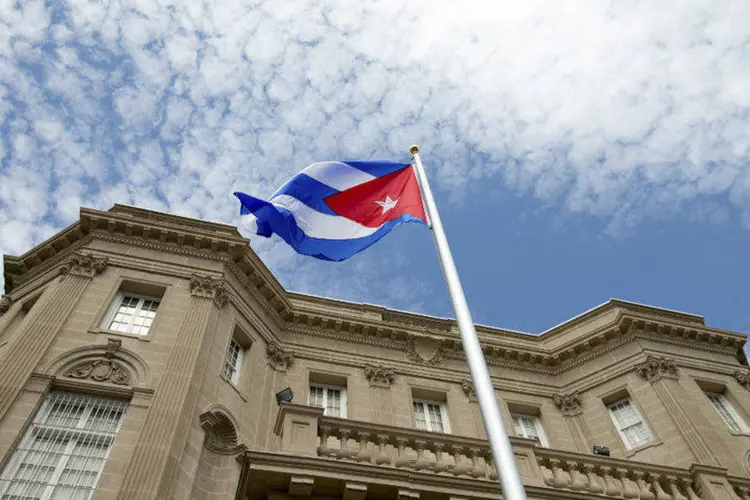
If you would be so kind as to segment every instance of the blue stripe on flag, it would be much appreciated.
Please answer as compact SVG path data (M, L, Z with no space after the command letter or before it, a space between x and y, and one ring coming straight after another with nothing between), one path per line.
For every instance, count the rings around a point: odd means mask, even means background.
M295 218L291 212L281 207L271 206L278 214L272 217L276 220L276 224L269 221L273 227L273 231L283 239L299 253L312 256L322 260L337 261L342 261L364 250L375 243L395 227L404 223L413 222L424 224L422 220L409 214L405 214L394 220L387 222L374 233L366 237L341 240L333 240L309 237L297 226ZM256 211L256 216L261 215Z
M404 164L385 161L343 161L341 162L368 173L376 177L381 177L411 165L409 164Z
M323 213L336 216L337 214L324 202L324 198L341 192L308 176L304 174L298 174L293 177L273 194L270 200L279 195L285 194L295 198L311 208Z

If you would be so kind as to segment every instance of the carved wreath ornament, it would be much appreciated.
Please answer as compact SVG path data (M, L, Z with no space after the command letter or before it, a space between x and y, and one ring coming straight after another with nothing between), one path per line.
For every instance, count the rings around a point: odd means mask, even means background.
M99 382L105 382L120 385L130 385L130 375L126 368L114 361L106 359L100 359L80 365L70 370L65 376L78 379L90 379Z
M65 376L77 379L89 379L98 382L104 382L119 385L130 385L131 381L131 376L129 371L121 364L113 359L116 351L120 350L121 344L121 340L109 339L105 354L103 358L85 362L76 366L64 374Z

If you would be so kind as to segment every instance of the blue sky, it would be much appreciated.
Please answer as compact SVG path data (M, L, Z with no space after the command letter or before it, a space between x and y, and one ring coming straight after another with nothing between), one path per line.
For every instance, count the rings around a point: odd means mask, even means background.
M419 143L476 322L537 333L613 297L704 314L711 326L750 331L747 253L750 246L750 91L750 4L741 0L641 1L516 2L295 0L206 2L121 0L22 1L0 3L0 252L19 255L76 220L81 205L105 210L117 202L222 222L238 223L235 190L267 197L287 178L311 162L332 159L383 159L408 162L408 145ZM428 230L406 225L351 261L335 264L297 256L277 240L255 239L251 244L286 287L299 291L444 316L452 314Z

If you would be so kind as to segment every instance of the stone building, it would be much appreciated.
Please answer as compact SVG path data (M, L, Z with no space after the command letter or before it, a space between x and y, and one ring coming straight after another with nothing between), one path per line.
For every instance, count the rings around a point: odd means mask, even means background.
M107 212L81 209L79 221L20 257L4 257L5 294L0 302L0 499L303 499L307 497L353 500L434 500L500 498L500 493L454 321L285 291L233 227L117 205ZM530 499L633 498L663 500L711 500L750 499L750 373L743 352L746 335L706 326L702 317L612 299L537 336L487 327L478 328L520 471ZM289 387L293 401L277 403L276 394ZM592 452L595 446L608 447L610 456Z

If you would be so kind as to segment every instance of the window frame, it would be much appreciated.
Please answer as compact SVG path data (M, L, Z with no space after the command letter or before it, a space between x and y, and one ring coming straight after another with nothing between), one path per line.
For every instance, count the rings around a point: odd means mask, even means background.
M542 424L540 416L538 415L520 412L515 412L511 411L511 422L516 436L533 439L538 437L540 446L549 449L550 445ZM524 417L532 419L534 427L537 433L537 436L523 436L518 433L514 419L516 417Z
M328 390L336 390L340 391L340 400L341 402L340 415L334 418L347 418L347 405L348 407L347 388L344 386L315 383L312 382L308 384L307 398L308 406L312 406L310 394L312 388L318 388L323 389L323 404L322 408L324 411L324 416L332 416L327 414Z
M238 339L233 335L226 348L224 363L222 369L222 376L237 388L239 385L246 349ZM234 372L230 375L227 374L227 366L229 365L230 351L232 344L237 345L237 357L235 361Z
M413 424L416 429L431 432L436 432L446 434L451 434L451 429L450 422L448 417L447 404L443 401L426 399L422 398L413 398L412 400ZM417 425L417 416L413 406L417 404L438 406L440 410L443 426L443 430L434 430L430 428L426 429L420 429ZM431 426L430 420L426 418L427 426ZM428 415L426 406L424 409L425 415Z
M651 428L631 396L627 395L612 402L607 404L607 410L618 434L627 451L633 451L649 445L656 441L656 437ZM621 428L621 426L613 410L614 407L622 403L623 401L627 401L634 412L646 430L649 436L649 439L643 442L633 445L631 445L630 441Z
M11 458L0 471L0 495L4 495L13 484L21 467L26 463L26 459L32 454L41 454L41 464L49 468L49 449L33 448L34 441L41 435L53 440L65 440L63 450L55 460L49 479L41 482L40 500L49 500L59 486L66 487L59 481L74 458L79 458L71 453L81 442L88 442L88 446L99 446L103 442L107 442L106 449L101 457L101 463L94 478L87 499L91 498L95 492L109 456L124 422L129 402L118 398L63 390L53 390L45 394L42 404L34 414L32 421L17 444L12 450ZM48 422L55 404L61 403L84 406L73 428ZM112 411L113 409L121 411L115 428L109 431L86 429L85 425L89 423L93 413L98 410ZM106 401L110 405L115 404L110 408L106 405L96 405L101 401Z
M727 427L732 434L750 434L750 428L744 419L734 407L734 406L724 393L713 391L704 391L704 393L707 397L713 408L722 421ZM726 419L724 415L719 410L711 397L718 397L724 405L727 411L734 420L734 422L739 430L735 430Z
M119 290L115 295L112 300L108 310L100 324L100 329L104 332L113 334L130 336L138 338L144 338L151 334L160 305L161 306L163 298L151 296ZM154 318L146 333L142 333L125 332L111 329L112 323L123 301L126 296L138 299L138 304L132 319L135 319L142 308L145 301L149 300L157 303L157 309L154 314ZM130 323L131 330L135 325Z

